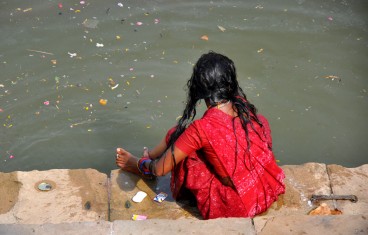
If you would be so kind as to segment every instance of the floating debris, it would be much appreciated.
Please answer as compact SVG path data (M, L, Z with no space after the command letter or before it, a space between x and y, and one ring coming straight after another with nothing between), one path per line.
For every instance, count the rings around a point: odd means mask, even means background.
M53 53L41 51L37 50L27 49L27 51L35 52L43 54L54 55Z
M225 32L226 29L223 27L218 25L217 27L223 32Z
M341 80L342 79L335 75L327 75L329 76L325 76L324 78L329 79L333 81L336 79L337 80L340 82Z
M200 38L203 40L208 41L209 39L207 35L204 35Z
M97 26L99 22L99 20L93 19L85 19L82 24L84 26L87 28L91 28L93 29L97 28Z
M73 53L69 52L68 53L71 59L72 58L74 57L77 56L77 53Z
M108 102L107 99L100 99L99 101L100 105L105 106L107 103Z
M26 8L28 9L24 9L23 12L33 11L32 10L32 8Z

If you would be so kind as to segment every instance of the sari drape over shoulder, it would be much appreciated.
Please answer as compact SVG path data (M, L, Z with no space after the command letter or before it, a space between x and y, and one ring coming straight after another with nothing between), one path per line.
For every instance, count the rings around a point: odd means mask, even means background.
M272 149L272 141L270 128L267 119L261 115L257 115L262 125L253 120L248 125L248 140L239 118L235 118L215 108L210 108L201 119L195 121L188 127L174 144L178 148L187 154L187 158L179 163L172 171L171 188L174 198L179 199L183 188L188 189L196 198L198 208L205 220L220 217L252 217L267 210L280 194L285 193L285 186L283 182L284 174L281 168L277 164ZM167 133L167 139L170 134L172 130Z

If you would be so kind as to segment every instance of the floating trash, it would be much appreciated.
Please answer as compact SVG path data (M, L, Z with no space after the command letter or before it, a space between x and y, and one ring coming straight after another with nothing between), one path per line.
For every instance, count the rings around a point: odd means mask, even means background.
M38 189L42 191L50 191L52 188L53 187L49 184L44 182L42 184L41 182L38 186Z
M217 26L223 33L226 29L225 28L219 25Z
M100 105L105 106L107 104L107 100L105 99L100 99L99 101Z
M77 57L77 53L74 53L68 52L68 54L70 57L71 58L75 57L76 55Z
M93 29L97 28L97 26L99 22L99 20L93 19L85 19L82 24L83 26L87 28L91 28Z
M208 41L209 39L210 38L206 35L204 35L200 38L203 40Z

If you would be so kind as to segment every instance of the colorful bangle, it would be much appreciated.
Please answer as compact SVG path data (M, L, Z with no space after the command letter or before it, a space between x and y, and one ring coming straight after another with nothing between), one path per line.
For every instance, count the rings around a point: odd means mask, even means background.
M148 161L152 161L147 157L142 157L138 162L137 164L138 168L138 169L142 174L147 175L152 175L151 171L145 166L145 163Z

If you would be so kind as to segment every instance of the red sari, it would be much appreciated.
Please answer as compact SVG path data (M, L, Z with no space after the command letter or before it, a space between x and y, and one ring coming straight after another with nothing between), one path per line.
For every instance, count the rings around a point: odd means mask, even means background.
M174 198L178 199L183 188L189 189L196 198L198 207L204 219L211 219L221 217L252 217L267 210L280 194L285 193L285 186L283 182L284 174L281 168L277 165L271 149L272 145L271 133L268 122L261 114L257 116L261 122L262 126L254 121L252 123L256 131L254 131L248 123L248 135L250 143L249 152L245 134L238 117L233 121L233 117L215 108L211 108L204 114L202 118L193 122L175 142L175 146L187 154L187 158L179 163L172 171L171 182L171 188ZM232 183L229 187L223 183L224 177L230 178ZM169 131L167 137L173 132Z

